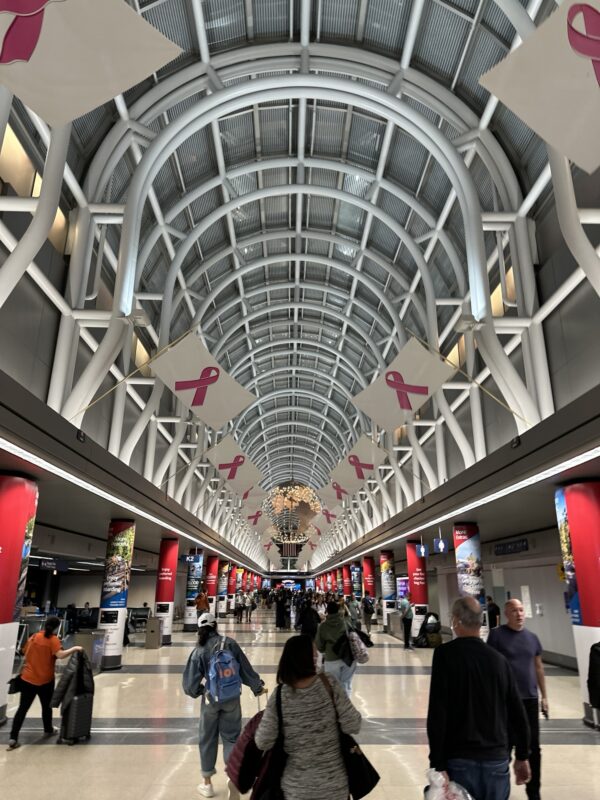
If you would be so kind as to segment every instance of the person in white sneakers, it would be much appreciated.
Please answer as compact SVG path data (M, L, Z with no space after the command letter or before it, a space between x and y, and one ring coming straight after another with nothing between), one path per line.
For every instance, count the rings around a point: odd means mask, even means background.
M224 761L227 762L232 749L241 732L242 720L240 699L242 684L249 685L256 697L267 692L264 683L254 670L240 646L232 638L218 634L216 618L211 612L205 612L198 620L199 633L198 644L190 655L183 677L183 688L185 693L193 697L202 697L199 732L199 743L202 781L196 789L203 797L215 797L215 792L211 779L215 772L219 736L222 740ZM239 800L240 794L232 783L228 781L228 800Z

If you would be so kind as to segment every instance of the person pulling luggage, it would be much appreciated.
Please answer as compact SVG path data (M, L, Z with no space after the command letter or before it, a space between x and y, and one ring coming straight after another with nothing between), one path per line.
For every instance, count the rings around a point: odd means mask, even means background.
M212 779L215 772L219 735L223 743L223 756L226 764L233 747L241 732L241 706L240 699L242 684L249 686L256 697L268 692L262 680L252 667L245 654L234 639L218 634L216 617L208 611L198 619L198 644L189 656L183 677L183 690L190 697L202 697L199 731L199 742L202 782L197 788L199 793L206 797L215 797ZM228 780L229 800L238 800L239 794L234 785Z

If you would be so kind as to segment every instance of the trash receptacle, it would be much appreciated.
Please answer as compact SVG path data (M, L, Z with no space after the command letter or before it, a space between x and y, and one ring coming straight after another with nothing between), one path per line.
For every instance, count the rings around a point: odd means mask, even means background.
M146 649L159 649L162 645L163 619L155 617L150 617L147 622L146 629L145 645Z

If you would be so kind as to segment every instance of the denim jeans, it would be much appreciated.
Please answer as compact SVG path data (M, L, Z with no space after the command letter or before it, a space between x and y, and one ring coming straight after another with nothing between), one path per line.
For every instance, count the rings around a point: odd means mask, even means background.
M480 761L456 758L448 760L448 767L447 771L450 779L467 789L472 796L474 800L509 800L510 790L510 781L509 760Z
M352 679L358 663L355 660L350 667L341 659L338 659L333 661L324 661L324 673L332 675L340 681L349 698L351 693L351 689Z
M203 777L211 777L215 772L219 735L223 743L223 756L226 764L233 747L241 732L241 724L242 720L240 699L236 698L222 703L215 703L207 702L203 696L201 708L199 730L199 744L201 767L201 773Z

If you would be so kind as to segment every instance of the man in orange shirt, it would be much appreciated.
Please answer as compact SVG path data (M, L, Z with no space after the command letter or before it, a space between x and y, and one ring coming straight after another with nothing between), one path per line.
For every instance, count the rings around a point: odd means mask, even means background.
M200 591L195 599L198 619L203 613L210 611L208 596L202 587Z

